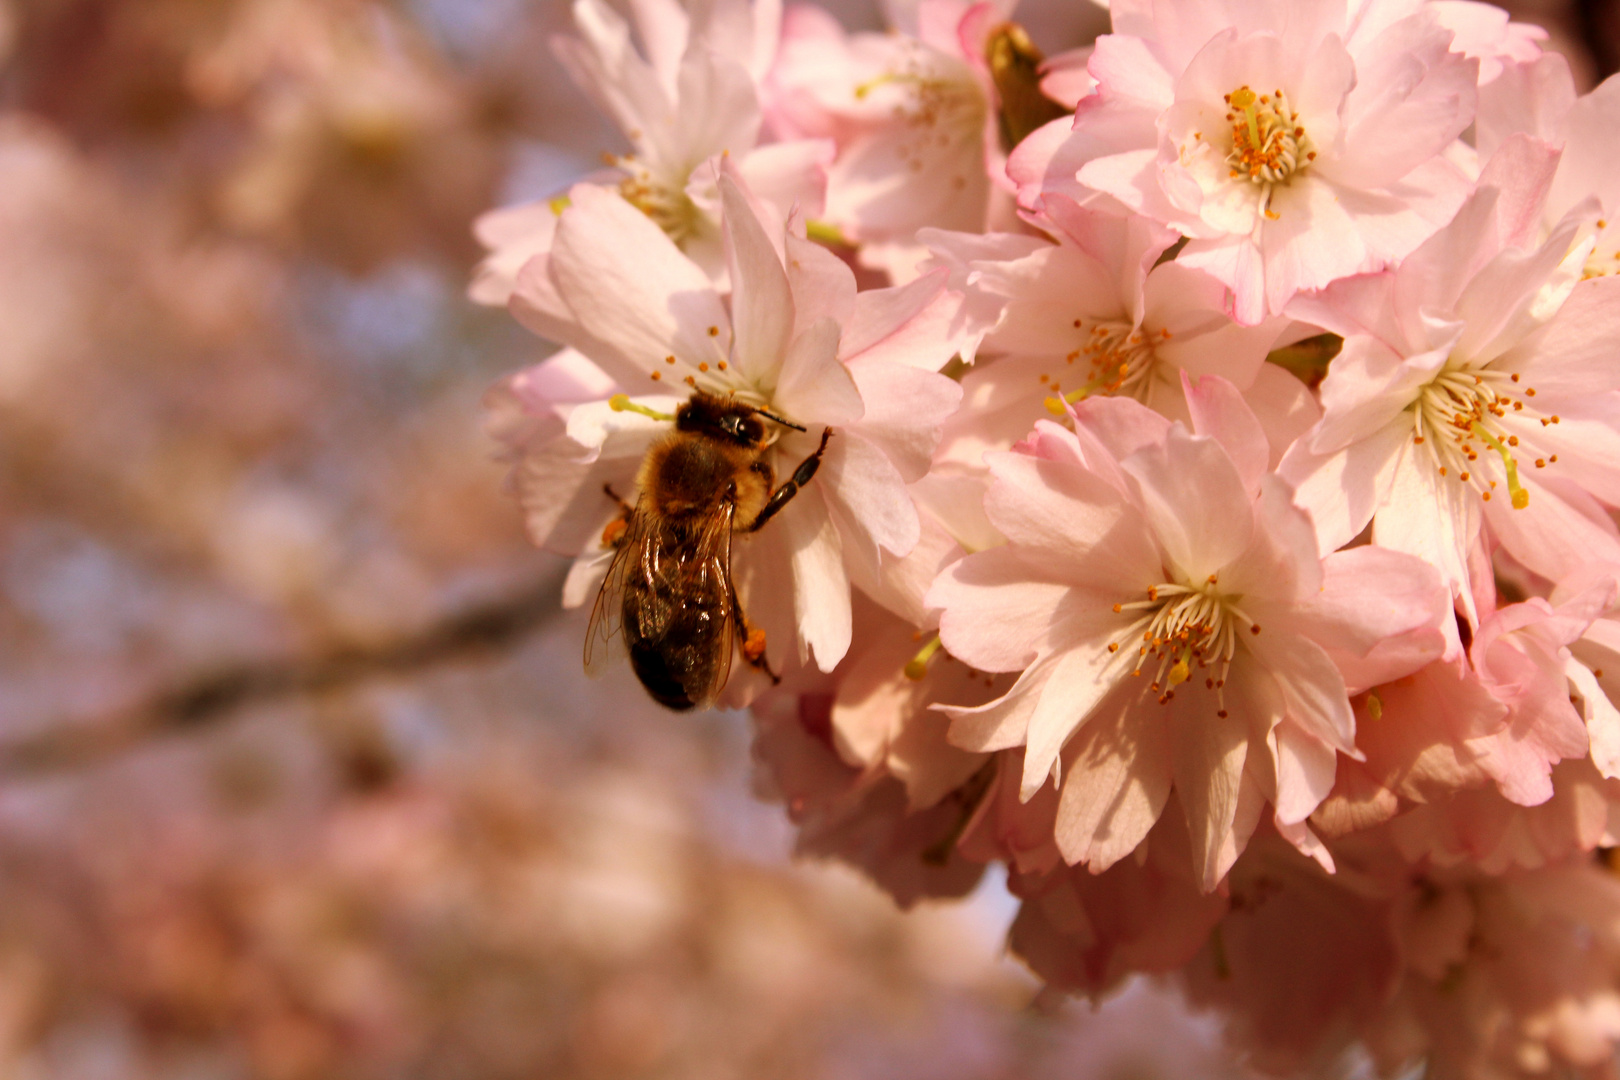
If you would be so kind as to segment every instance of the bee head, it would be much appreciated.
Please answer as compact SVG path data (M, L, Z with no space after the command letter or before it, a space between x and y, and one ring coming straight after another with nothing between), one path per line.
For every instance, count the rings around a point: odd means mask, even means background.
M698 391L676 411L676 425L678 430L701 434L750 448L762 446L767 431L754 406Z

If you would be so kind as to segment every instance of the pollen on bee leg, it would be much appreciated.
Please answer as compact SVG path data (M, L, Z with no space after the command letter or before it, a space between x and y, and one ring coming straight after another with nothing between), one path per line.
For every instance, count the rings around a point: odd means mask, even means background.
M762 660L766 651L766 633L761 627L749 627L744 641L742 645L742 653L747 661L757 664Z
M601 539L603 548L615 547L628 529L628 522L622 517L611 520L604 528Z

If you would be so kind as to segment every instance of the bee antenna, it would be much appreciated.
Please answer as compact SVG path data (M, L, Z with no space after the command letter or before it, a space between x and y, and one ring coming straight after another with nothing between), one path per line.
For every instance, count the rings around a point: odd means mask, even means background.
M757 413L778 424L788 428L802 432L807 431L807 428L788 421L774 414L763 409L755 409Z

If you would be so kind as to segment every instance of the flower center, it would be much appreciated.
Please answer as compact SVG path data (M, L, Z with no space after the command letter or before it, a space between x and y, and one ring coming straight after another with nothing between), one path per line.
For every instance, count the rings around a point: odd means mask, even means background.
M1620 247L1606 254L1594 250L1587 260L1583 268L1583 280L1589 280L1595 278L1620 274Z
M1519 435L1509 432L1502 422L1516 412L1523 419L1537 419L1543 428L1560 422L1558 415L1542 415L1532 407L1526 412L1526 402L1536 396L1535 388L1522 384L1520 373L1471 368L1453 359L1424 389L1408 408L1413 416L1413 443L1426 449L1441 475L1475 487L1488 502L1499 483L1489 474L1499 471L1489 462L1479 465L1481 448L1501 459L1500 474L1507 487L1513 508L1521 509L1528 505L1529 495L1518 478L1519 454L1534 448L1522 447ZM1536 469L1558 461L1556 452L1534 458Z
M1620 275L1620 243L1605 253L1596 245L1583 266L1583 281L1599 277ZM1598 246L1605 239L1602 233L1606 229L1608 222L1600 219L1596 224L1599 231Z
M957 151L977 156L989 105L970 71L941 71L939 58L914 45L906 50L893 69L854 87L854 98L864 101L873 91L885 86L904 87L909 93L892 107L892 118L906 130L895 139L895 154L909 172L917 174L946 167L955 170L957 163L941 156ZM949 182L959 192L968 188L968 179L961 171L952 171Z
M1060 380L1044 375L1040 377L1047 390L1071 404L1096 393L1130 396L1146 404L1157 362L1156 344L1171 337L1170 331L1164 329L1154 332L1121 320L1087 320L1077 317L1072 325L1081 333L1081 344L1064 358L1070 366L1084 361L1084 383L1077 389L1062 393ZM1065 411L1055 396L1047 399L1048 410L1059 416Z
M631 156L619 157L607 154L606 161L629 173L619 184L620 193L626 200L653 220L677 246L683 245L699 231L703 220L703 214L681 186L662 181L654 177L649 169Z
M1244 178L1262 188L1262 208L1268 218L1275 220L1279 216L1266 207L1272 185L1288 183L1295 174L1305 169L1317 156L1315 148L1283 91L1279 89L1268 95L1258 95L1246 84L1223 97L1228 107L1225 118L1232 126L1232 147L1226 157L1230 179Z
M1146 665L1158 664L1149 689L1160 694L1159 704L1167 704L1174 696L1177 687L1193 678L1193 669L1215 669L1204 677L1204 689L1215 692L1219 703L1218 715L1225 718L1224 688L1242 628L1258 635L1261 627L1237 606L1235 597L1223 595L1218 589L1217 576L1213 574L1200 585L1165 583L1148 588L1146 600L1114 604L1114 612L1142 612L1125 630L1120 639L1107 645L1112 654L1135 643L1138 657L1132 675L1140 678Z

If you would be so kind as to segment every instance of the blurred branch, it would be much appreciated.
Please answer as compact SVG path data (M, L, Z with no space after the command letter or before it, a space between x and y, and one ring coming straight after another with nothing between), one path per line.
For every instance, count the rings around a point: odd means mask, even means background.
M344 647L303 659L248 662L208 673L156 693L142 703L98 721L63 723L0 748L0 777L42 775L95 764L165 736L184 734L218 725L242 708L272 701L339 690L373 678L419 672L447 663L513 648L560 612L560 574L551 574L514 595L466 607L417 632L383 644Z
M1579 35L1594 64L1596 80L1600 82L1620 69L1620 5L1614 0L1575 0L1575 10Z

